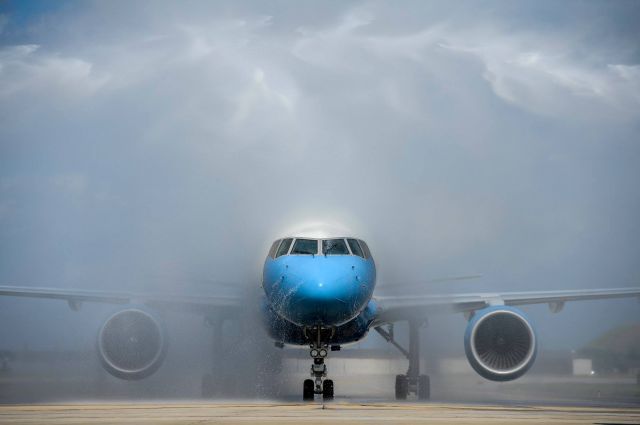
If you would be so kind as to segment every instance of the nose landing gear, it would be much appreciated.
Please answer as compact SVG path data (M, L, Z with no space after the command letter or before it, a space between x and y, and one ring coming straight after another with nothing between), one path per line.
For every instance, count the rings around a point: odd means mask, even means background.
M333 400L334 396L334 385L332 380L328 379L324 379L327 375L327 368L324 361L328 354L329 345L321 341L321 333L322 329L318 326L317 331L317 339L310 346L310 355L313 359L313 364L311 365L310 374L313 379L308 379L303 382L303 401L313 401L315 394L322 395L325 401Z
M327 375L327 368L324 360L327 354L326 348L316 349L313 344L311 350L313 359L313 364L311 365L310 374L314 379L308 379L304 381L303 388L303 400L308 401L314 400L315 393L316 394L322 395L324 400L327 401L334 399L334 385L332 380L328 379L324 379Z

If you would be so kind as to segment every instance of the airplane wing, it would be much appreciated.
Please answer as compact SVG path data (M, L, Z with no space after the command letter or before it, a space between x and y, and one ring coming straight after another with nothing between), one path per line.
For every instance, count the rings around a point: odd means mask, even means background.
M212 309L233 310L240 306L241 297L234 295L223 296L213 295L191 295L168 293L135 293L112 291L102 291L36 287L0 286L0 296L8 296L65 300L73 310L78 310L83 302L92 302L114 304L141 304L166 309L181 309L206 313Z
M596 289L499 293L458 294L413 296L390 296L374 297L380 306L380 312L374 321L375 325L416 318L423 318L432 314L457 312L468 313L490 306L501 305L508 305L512 306L534 304L548 304L551 312L559 312L567 301L574 301L617 298L634 297L640 297L640 288L620 288L616 289Z
M376 293L383 296L390 296L402 294L406 294L413 291L423 289L429 285L454 282L459 281L464 281L472 279L477 279L483 276L479 274L472 275L468 275L454 276L435 278L418 282L414 282L404 283L400 285L395 284L393 285L384 285L384 283L376 286Z

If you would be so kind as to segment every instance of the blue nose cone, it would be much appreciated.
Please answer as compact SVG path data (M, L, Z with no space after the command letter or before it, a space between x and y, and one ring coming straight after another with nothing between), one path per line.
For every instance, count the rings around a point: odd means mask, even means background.
M313 258L306 257L296 258L291 258L287 267L274 291L273 304L279 314L296 324L303 326L337 326L343 324L352 319L364 308L369 297L369 287L359 272L358 268L347 258L317 256Z
M346 273L340 276L324 274L303 278L299 286L292 295L290 302L290 315L292 320L298 323L306 325L336 325L346 322L354 316L358 307L358 299L357 284L353 277Z

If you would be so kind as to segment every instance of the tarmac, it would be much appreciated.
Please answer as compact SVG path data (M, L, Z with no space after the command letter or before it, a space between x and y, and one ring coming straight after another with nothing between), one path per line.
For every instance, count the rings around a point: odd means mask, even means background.
M336 401L332 403L245 403L227 402L205 403L112 403L0 405L0 424L102 424L161 424L165 425L222 424L242 424L253 423L276 424L304 423L305 425L337 423L342 424L367 424L385 422L397 424L523 424L640 424L640 407L618 407L508 406L437 403L387 403L379 402L365 403Z
M286 375L275 387L253 398L234 394L231 382L224 382L225 394L214 400L199 399L200 382L198 373L170 376L155 376L140 382L124 382L105 375L100 380L90 373L96 369L87 367L88 374L73 368L54 368L45 363L47 374L33 367L22 371L16 363L15 368L0 376L0 424L126 424L243 424L254 423L277 424L375 424L379 423L410 424L418 423L442 424L640 424L640 388L634 376L571 376L530 374L516 381L504 383L487 381L473 374L432 375L432 399L426 403L394 401L394 375L339 374L339 368L335 366L336 401L324 404L318 396L314 403L301 403L301 382L307 375L306 370Z

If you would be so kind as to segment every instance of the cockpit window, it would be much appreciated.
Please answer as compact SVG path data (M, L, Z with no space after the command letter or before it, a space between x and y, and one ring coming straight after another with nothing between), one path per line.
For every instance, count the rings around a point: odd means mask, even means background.
M290 254L303 255L314 255L318 253L318 245L317 240L311 239L296 239Z
M272 245L269 251L268 256L272 258L274 258L276 251L280 242L280 240L276 240Z
M362 240L358 240L361 247L364 253L366 259L371 258L371 253L366 243Z
M364 258L365 257L363 252L357 240L353 239L347 239L350 248L352 253L357 256Z
M344 239L331 239L327 240L322 240L322 251L324 255L349 255L348 249Z
M281 256L287 254L288 250L291 245L292 241L291 237L283 240L278 249L276 254L276 258Z

